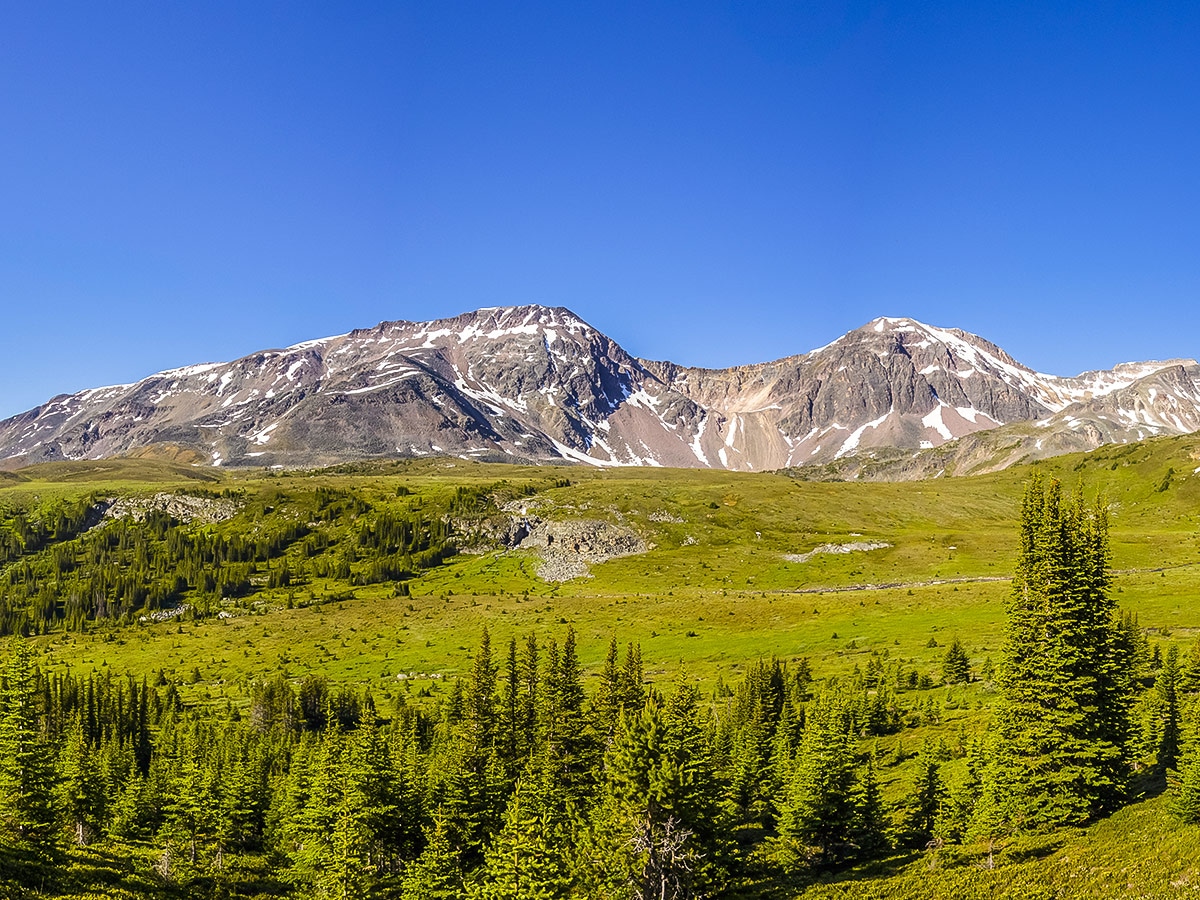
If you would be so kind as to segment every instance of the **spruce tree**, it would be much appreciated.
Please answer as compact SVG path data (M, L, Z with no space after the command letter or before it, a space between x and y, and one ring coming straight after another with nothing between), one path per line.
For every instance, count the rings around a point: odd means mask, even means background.
M971 675L970 661L965 649L957 637L955 637L943 658L942 668L943 672L943 681L947 684L962 684L970 681Z
M1200 751L1193 749L1185 758L1180 768L1178 779L1174 786L1171 808L1174 814L1183 822L1195 825L1200 823Z
M523 728L521 702L521 678L516 639L512 638L509 644L501 687L501 696L499 705L497 751L500 755L508 783L515 781L523 765L523 753L526 743L522 736Z
M67 831L78 846L85 846L99 834L100 826L104 819L104 786L93 750L88 744L83 729L82 721L78 719L68 733L58 764L57 804Z
M527 759L537 753L540 748L539 719L540 711L540 693L543 676L541 669L540 649L536 636L531 632L527 637L518 662L520 682L519 711L518 715L520 746L519 756L523 759Z
M593 703L593 708L598 732L602 735L606 746L610 742L623 705L621 674L619 667L619 654L617 641L614 635L610 642L601 673L599 685Z
M923 849L934 837L935 826L943 812L947 797L946 790L941 776L940 763L932 743L927 737L923 744L918 760L917 776L910 795L905 823L907 831L906 840L909 846Z
M1181 667L1179 678L1179 689L1182 694L1195 694L1200 693L1200 637L1198 637L1189 649L1186 659Z
M935 836L944 841L959 843L965 838L975 815L975 810L980 798L982 772L986 763L984 756L982 743L978 740L972 740L968 745L966 751L966 769L964 778L948 790L948 796L942 808L935 830Z
M1179 676L1178 649L1173 643L1166 653L1155 683L1155 692L1161 708L1160 730L1156 758L1156 769L1163 774L1178 767L1180 744L1180 712L1178 698L1178 680Z
M780 813L779 832L792 867L833 864L850 855L857 823L854 805L855 764L847 704L840 695L831 690L817 696L807 710L805 727Z
M341 868L338 853L347 850L344 846L335 846L335 837L339 823L344 775L343 752L343 737L334 730L323 735L313 757L310 785L306 796L302 798L303 806L295 814L289 830L293 845L292 855L296 880L305 885L318 897L330 897L334 895Z
M854 806L855 822L850 839L856 849L854 856L867 860L880 854L888 848L886 817L876 771L876 752L873 748L860 772L852 797Z
M483 900L550 900L567 897L571 880L565 854L562 829L554 826L556 812L552 807L553 795L538 789L537 780L545 780L545 774L534 772L534 785L518 781L510 797L503 826L488 851L483 871L481 885L475 895Z
M15 636L10 643L9 659L0 690L0 826L20 841L34 846L47 847L51 845L55 822L53 803L54 775L51 764L51 751L43 739L39 721L37 684L29 646L24 639Z
M670 728L657 701L652 698L638 714L626 714L604 761L605 780L600 800L595 811L582 856L588 860L583 889L586 896L622 896L642 900L690 897L697 869L704 855L695 832L687 824L687 817L700 799L693 792L696 786L676 751Z
M463 879L458 856L449 842L445 815L439 810L430 826L425 849L421 854L405 871L401 895L402 900L461 900L463 893Z
M1028 487L1023 500L1017 563L1008 609L1003 663L998 674L1001 698L996 717L995 760L987 766L986 776L996 782L984 791L987 816L1001 816L984 830L1042 827L1081 822L1116 803L1128 776L1130 664L1109 590L1107 516L1103 507L1086 508L1079 493L1073 502L1064 500L1058 482L1046 485L1036 476Z
M619 678L621 702L622 709L629 713L635 713L642 708L646 698L646 694L644 686L644 672L640 644L630 642L627 648L626 655Z

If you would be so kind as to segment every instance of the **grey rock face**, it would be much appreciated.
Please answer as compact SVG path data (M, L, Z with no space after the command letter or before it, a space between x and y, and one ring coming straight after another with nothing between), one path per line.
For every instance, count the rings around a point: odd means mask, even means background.
M905 319L877 319L818 350L768 363L715 370L637 359L566 309L531 306L480 310L432 323L395 322L235 360L166 371L135 383L65 395L0 423L0 456L8 467L55 459L102 458L165 444L195 452L211 465L312 466L366 458L453 455L474 459L621 465L693 466L753 470L836 462L892 447L918 451L1015 423L1039 423L1043 446L1061 447L1200 429L1200 402L1194 361L1125 364L1113 370L1063 378L1033 372L981 337Z

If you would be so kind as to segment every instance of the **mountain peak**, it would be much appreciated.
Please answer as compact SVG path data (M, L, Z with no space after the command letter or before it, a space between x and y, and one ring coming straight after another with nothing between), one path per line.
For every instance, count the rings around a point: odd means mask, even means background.
M101 458L166 444L196 452L215 465L312 466L370 457L460 456L468 459L625 465L695 466L755 470L820 463L890 447L917 451L1011 423L1044 422L1101 440L1137 439L1149 426L1185 431L1200 420L1200 390L1191 361L1125 364L1114 370L1065 379L1033 371L981 337L959 329L933 326L908 317L880 317L811 353L729 369L702 369L637 360L566 307L531 305L483 308L428 322L397 320L228 362L183 366L130 384L65 395L0 424L0 456L11 466L52 459ZM1103 416L1113 424L1089 430L1079 423Z

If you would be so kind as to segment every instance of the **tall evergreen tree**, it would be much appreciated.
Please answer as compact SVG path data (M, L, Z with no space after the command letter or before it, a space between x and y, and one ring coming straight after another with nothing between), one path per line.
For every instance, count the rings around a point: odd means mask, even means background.
M535 754L539 748L539 716L540 704L539 695L543 674L541 670L540 650L535 634L531 633L527 637L519 663L521 686L520 698L521 756L527 758Z
M910 795L905 823L907 830L906 840L909 845L918 848L924 848L934 837L935 826L943 812L947 797L946 791L941 775L941 766L932 742L926 737L917 764L917 775Z
M343 759L343 736L335 730L322 735L315 751L311 771L311 781L301 809L295 813L289 829L294 847L292 854L295 878L316 897L328 898L336 896L337 883L344 877L346 847L334 844L341 806L344 770Z
M851 835L852 842L857 849L855 855L861 858L871 858L883 852L888 846L886 817L876 771L876 753L873 747L859 775L852 798L855 810L855 825Z
M1200 751L1194 748L1184 758L1179 770L1177 782L1173 785L1171 809L1178 818L1187 824L1200 824Z
M1018 558L1008 610L1004 660L998 676L1003 699L997 711L995 751L1004 762L987 766L988 777L1004 781L984 792L998 801L985 805L995 827L1044 827L1082 821L1114 803L1126 783L1130 687L1114 603L1109 593L1107 517L1103 507L1086 508L1079 493L1073 502L1065 501L1057 481L1046 485L1036 476L1027 488L1022 507Z
M104 818L105 791L93 749L88 745L81 720L77 720L69 732L58 762L57 805L69 835L78 846L84 846L97 836Z
M1181 693L1190 694L1200 693L1200 637L1198 637L1189 649L1187 656L1181 667L1179 678L1180 682L1179 689Z
M1168 649L1155 682L1155 692L1161 709L1160 732L1156 757L1156 766L1159 772L1164 774L1178 766L1180 747L1180 713L1178 695L1179 667L1178 658L1178 649L1173 643Z
M975 815L975 810L980 798L981 778L985 762L982 743L977 739L969 742L966 749L966 769L963 779L948 790L948 794L935 829L936 836L944 841L959 842L965 838Z
M948 684L961 684L970 681L971 675L970 661L965 649L956 636L944 655L942 667L943 673L943 680Z
M0 688L0 826L20 841L36 846L51 846L54 827L52 754L43 737L39 721L38 692L30 649L26 641L18 636L10 641L9 661Z
M779 832L787 855L794 866L825 865L838 862L850 855L857 823L854 805L855 764L848 709L845 698L831 689L817 696L807 710L805 726L780 814Z
M405 871L401 896L403 900L460 900L463 896L463 878L458 856L449 842L445 815L439 810L430 827L425 849L421 854Z
M521 701L521 678L516 639L512 638L509 644L502 681L498 717L498 731L497 748L509 783L513 783L522 768L524 747Z
M606 746L611 739L623 704L618 644L614 635L610 642L600 676L600 682L593 703L598 732L603 736Z
M556 827L555 817L562 813L553 809L554 796L552 791L547 791L547 773L533 772L532 785L519 781L511 794L502 827L487 854L480 887L474 895L484 900L553 900L567 897L571 880L566 859L563 828Z
M673 748L671 733L659 704L653 699L636 715L627 714L604 760L605 779L601 799L595 811L584 855L588 860L584 886L586 896L619 896L642 900L689 897L703 853L695 833L685 825L692 785L687 784L689 776Z

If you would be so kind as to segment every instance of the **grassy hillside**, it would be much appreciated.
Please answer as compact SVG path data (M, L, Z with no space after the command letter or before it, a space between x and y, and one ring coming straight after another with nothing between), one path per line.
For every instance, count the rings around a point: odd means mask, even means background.
M357 465L312 472L226 471L145 460L39 465L0 482L0 527L58 506L161 495L223 499L232 504L232 518L172 525L189 539L213 541L305 531L245 566L243 590L183 588L165 609L66 627L53 623L34 642L44 671L164 677L178 683L186 704L246 706L251 683L280 671L292 679L319 673L334 683L368 689L386 705L400 697L431 703L468 671L484 625L497 648L530 632L550 639L574 627L585 673L595 678L610 640L640 643L649 680L664 688L679 677L696 683L707 693L733 683L759 659L806 660L817 679L861 670L882 655L937 682L946 645L959 637L977 669L999 655L1020 494L1033 466L980 477L906 483L806 482L782 475L680 470L606 470L517 467L442 460ZM1087 829L1003 848L996 871L981 869L978 854L962 851L903 856L820 883L763 883L747 888L746 897L875 897L1192 896L1199 831L1174 824L1153 797ZM1034 467L1110 504L1115 594L1156 644L1189 647L1200 633L1200 440L1176 437L1039 462ZM545 520L601 520L640 534L648 551L591 565L590 577L552 584L538 577L539 558L530 551L495 547L495 535L521 510ZM912 778L911 749L928 735L952 745L983 729L994 695L987 683L922 690L942 714L879 742L885 799L901 798ZM352 552L364 530L405 515L452 522L459 551L404 578L370 582L371 554ZM78 576L107 523L56 539L0 569L3 579L18 565L57 566L63 580ZM101 847L78 863L125 879ZM788 559L831 545L877 545L875 549ZM183 538L149 536L147 546Z

